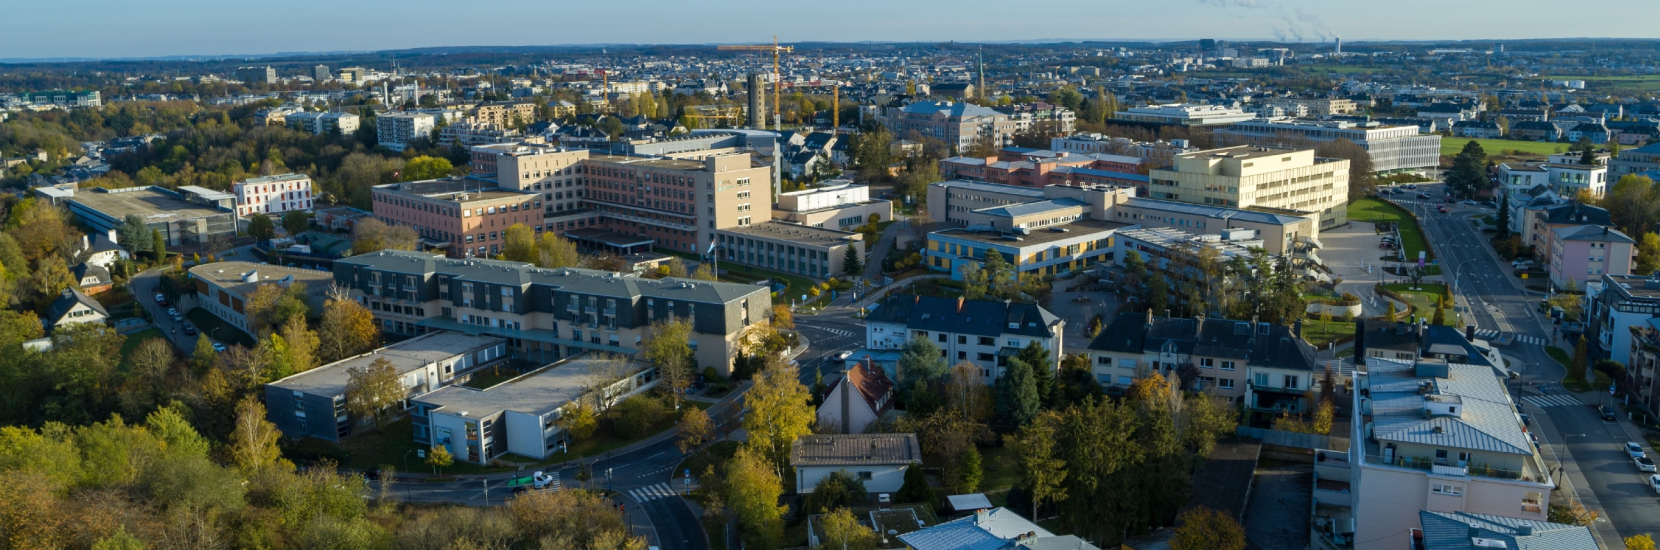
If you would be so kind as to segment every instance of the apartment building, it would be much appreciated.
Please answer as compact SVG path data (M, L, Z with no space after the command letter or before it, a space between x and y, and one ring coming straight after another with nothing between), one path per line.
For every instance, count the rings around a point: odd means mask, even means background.
M1190 126L1212 126L1227 125L1254 119L1258 116L1253 113L1248 113L1238 108L1218 105L1194 104L1178 104L1153 105L1131 108L1116 112L1113 118L1128 121Z
M52 90L37 92L24 92L17 94L16 98L26 104L36 106L51 106L64 108L75 107L102 107L101 92L96 90Z
M357 114L341 112L321 112L299 111L286 114L283 119L285 125L294 129L318 135L330 133L338 131L341 135L352 135L360 128L361 119Z
M571 439L557 421L579 401L585 399L600 412L630 396L654 388L658 381L656 367L646 362L585 354L548 365L488 388L481 389L460 385L449 385L411 399L415 443L428 447L445 446L456 460L481 465L508 453L540 460L566 449ZM619 378L601 390L590 387L596 370L607 372L614 370Z
M1660 318L1650 318L1628 328L1631 340L1627 353L1626 383L1636 404L1647 410L1652 414L1660 414L1660 399L1656 399L1660 376L1657 372L1660 368Z
M1493 367L1430 361L1409 362L1368 357L1365 370L1355 373L1356 401L1351 423L1353 430L1349 455L1355 519L1354 546L1355 550L1393 550L1409 546L1420 524L1420 511L1482 514L1545 522L1554 481L1530 438L1504 383Z
M1550 234L1551 244L1550 248L1549 273L1552 284L1559 288L1584 288L1587 284L1600 280L1603 274L1624 275L1631 274L1635 249L1635 240L1616 229L1607 226L1589 225L1554 228Z
M519 135L519 131L497 124L469 121L462 121L439 128L439 145L450 146L459 146L467 148L481 145L502 143L510 140Z
M369 418L353 418L348 414L346 404L346 387L352 369L364 368L380 360L391 363L410 397L426 394L448 385L464 382L481 369L505 362L508 358L507 342L501 338L472 336L456 332L433 332L265 384L267 418L287 437L295 440L311 437L332 441L342 440L373 420ZM407 409L411 403L406 401L398 405L399 410ZM426 430L416 429L417 436Z
M1251 146L1235 146L1175 156L1173 166L1150 171L1150 198L1236 208L1266 207L1317 215L1323 228L1346 223L1349 179L1349 160L1316 158L1312 149L1293 150Z
M235 203L238 216L246 216L257 213L266 214L279 214L291 211L309 211L313 208L312 179L303 174L289 173L253 178L233 184L232 194L235 195Z
M1369 152L1375 173L1385 173L1433 169L1439 166L1441 136L1437 134L1421 134L1418 126L1391 126L1376 122L1320 121L1287 120L1283 121L1253 120L1237 123L1215 131L1219 143L1283 147L1327 142L1343 139L1353 142Z
M394 151L404 151L414 140L429 139L435 126L434 115L422 113L389 112L376 116L377 138L379 145Z
M1120 312L1087 347L1092 372L1102 386L1129 387L1137 377L1155 374L1163 376L1186 364L1192 364L1200 369L1199 390L1225 398L1230 403L1249 403L1253 408L1302 410L1307 404L1298 401L1314 380L1316 365L1314 350L1288 327L1276 324L1214 319L1182 318L1155 316L1151 313ZM1253 373L1263 374L1259 384Z
M306 304L314 311L321 311L326 292L334 279L327 273L311 269L250 262L232 261L207 264L192 267L189 271L199 306L228 324L255 338L260 338L246 314L247 298L262 285L272 284L285 288L297 284L304 285Z
M1140 157L1147 166L1168 166L1175 155L1199 150L1189 146L1187 140L1179 139L1167 141L1138 142L1125 138L1107 136L1095 133L1085 133L1062 137L1051 138L1050 150L1084 154L1099 153Z
M715 249L720 261L750 266L818 279L824 279L861 274L845 272L843 268L846 255L850 252L858 257L861 265L866 261L866 247L861 234L845 231L775 222L745 223L717 230Z
M1412 529L1411 550L1527 549L1548 548L1555 550L1600 550L1602 546L1592 534L1590 527L1490 514L1420 510L1417 515L1422 529Z
M530 264L489 260L456 260L437 255L399 251L383 251L335 261L334 282L350 291L350 296L370 309L386 333L417 334L444 329L507 338L511 354L531 360L550 361L574 356L586 351L636 356L652 321L683 317L694 325L691 344L698 364L726 374L738 353L737 340L746 327L769 319L772 301L767 288L753 285L674 279L650 280L614 273L572 268L540 269Z
M1641 174L1653 171L1660 171L1660 143L1655 143L1638 148L1623 150L1613 159L1609 163L1609 173L1607 177L1617 180L1626 175Z
M927 339L943 350L948 365L966 362L978 367L982 380L989 385L1004 373L1009 358L1034 341L1051 354L1051 363L1032 367L1057 372L1062 355L1065 320L1034 304L911 295L887 297L871 310L866 319L865 347L870 350L900 350L913 338Z
M248 66L235 68L234 75L235 79L248 84L261 83L271 84L277 81L276 71L273 67L267 66L259 67Z
M967 103L956 103L948 101L917 101L898 109L890 109L882 121L895 136L906 136L913 130L924 136L942 140L955 151L966 151L982 139L989 139L995 148L1009 145L1018 125L1006 115L995 110Z
M1549 200L1537 200L1523 206L1521 210L1522 228L1519 233L1523 243L1533 248L1536 258L1553 258L1555 255L1553 234L1556 230L1590 225L1595 226L1607 226L1612 224L1611 215L1606 209L1581 203L1575 199L1551 205ZM1541 202L1547 204L1534 204Z
M410 226L430 246L444 248L451 257L491 257L500 254L505 244L505 229L520 223L543 233L547 227L539 194L497 188L477 180L453 178L381 185L372 188L373 213L386 224ZM598 225L597 215L569 221L574 226L586 227Z
M516 125L527 125L536 121L536 107L533 102L525 101L499 101L480 103L471 110L470 116L475 122L505 127L512 127Z
M892 201L871 199L868 186L853 184L852 180L839 179L825 182L817 188L780 194L771 214L773 220L811 227L851 230L873 219L893 221Z
M1137 172L1142 169L1142 161L1135 157L1095 153L1085 154L1014 148L1005 148L999 158L953 157L939 161L941 175L947 179L956 179L1028 187L1042 187L1059 184L1097 184L1131 186L1143 191L1147 189L1149 178Z
M1475 338L1474 326L1467 326L1462 333L1455 327L1428 324L1426 320L1420 318L1413 322L1369 322L1362 320L1357 322L1357 336L1356 357L1384 359L1402 362L1435 361L1504 368L1505 362L1501 353L1489 343Z
M1044 134L1064 133L1069 134L1076 130L1076 114L1071 110L1064 107L1043 102L1019 104L992 107L997 111L1005 114L1015 125L1015 133L1025 133L1037 130Z
M1660 317L1660 279L1650 274L1603 274L1598 285L1589 285L1586 289L1585 335L1590 341L1590 350L1592 358L1605 357L1629 365L1637 360L1631 354L1634 344L1634 332L1646 328L1651 319Z
M1610 166L1601 164L1586 165L1576 163L1548 162L1546 163L1534 163L1504 164L1500 171L1501 182L1508 188L1519 187L1531 187L1535 185L1545 185L1552 191L1563 197L1575 197L1583 190L1595 196L1602 196L1610 185L1609 176Z

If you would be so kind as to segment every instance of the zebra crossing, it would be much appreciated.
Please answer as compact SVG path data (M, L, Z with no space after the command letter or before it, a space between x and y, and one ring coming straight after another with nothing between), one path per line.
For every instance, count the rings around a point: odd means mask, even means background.
M1563 406L1584 406L1586 404L1571 395L1543 395L1541 396L1525 396L1521 398L1528 403L1541 408Z
M666 497L672 497L677 495L668 483L658 483L653 485L630 490L626 493L636 501L642 503Z
M848 330L824 327L807 325L800 325L804 328L809 328L825 332L838 337L849 337L854 336L854 332Z
M554 470L547 474L552 479L546 488L548 490L559 490L562 488L561 479L561 475L558 470Z
M1544 346L1548 343L1547 339L1541 337L1525 335L1518 335L1514 337L1514 342ZM1500 336L1500 332L1496 330L1480 330L1476 331L1476 335L1481 338L1490 339L1496 338Z

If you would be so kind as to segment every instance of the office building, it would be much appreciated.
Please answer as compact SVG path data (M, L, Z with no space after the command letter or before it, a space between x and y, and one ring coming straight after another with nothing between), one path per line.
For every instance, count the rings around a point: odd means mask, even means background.
M1356 400L1352 415L1349 459L1355 516L1354 546L1355 550L1393 550L1409 546L1421 524L1421 511L1480 514L1540 522L1546 521L1550 495L1555 485L1502 378L1494 367L1420 360L1413 362L1367 357L1365 370L1354 374Z
M982 140L988 140L993 147L1003 147L1009 145L1016 130L1016 123L1006 115L995 110L967 103L957 103L946 101L917 101L898 109L890 109L882 121L895 136L905 136L914 130L922 135L943 141L954 151L966 151Z
M314 80L320 83L332 79L333 75L328 66L319 64L313 67L312 75Z
M234 236L238 228L233 195L187 186L172 190L152 186L117 189L95 188L78 191L70 189L58 204L66 204L79 220L98 232L107 232L123 225L127 216L134 215L146 220L146 226L160 232L169 247L206 242L218 236Z
M552 361L590 351L636 356L652 322L682 317L692 323L691 346L698 364L726 374L739 351L736 343L747 327L770 318L772 302L768 288L753 285L676 279L652 280L578 268L540 269L530 264L489 260L460 260L416 252L383 251L335 261L334 282L348 289L351 297L367 306L388 334L419 334L441 329L508 338L510 354L533 361Z
M600 413L629 396L654 388L658 383L656 367L647 362L585 354L548 365L484 389L458 385L449 385L411 399L415 442L423 446L445 446L457 461L483 465L507 453L538 460L546 459L567 448L572 438L556 422L580 400L585 400ZM596 369L613 370L619 378L598 390L591 386Z
M1073 133L1076 128L1076 113L1064 107L1043 102L1031 103L992 107L993 109L1006 115L1014 122L1016 133L1026 133L1034 131L1047 135ZM933 95L941 95L936 85Z
M1143 168L1143 161L1136 157L1099 153L1077 154L1061 151L1037 150L1011 147L1003 149L998 157L951 157L938 162L942 177L946 178L1030 187L1042 187L1058 184L1096 184L1132 186L1145 192L1149 181L1148 177L1139 173Z
M1441 136L1436 134L1421 134L1417 126L1387 126L1374 122L1356 123L1344 121L1277 121L1253 120L1233 124L1214 132L1219 142L1234 145L1250 145L1283 147L1321 143L1345 139L1358 145L1369 152L1375 173L1381 173L1434 169L1439 167Z
M1198 149L1189 146L1188 139L1175 139L1168 141L1139 142L1125 138L1107 136L1096 133L1084 133L1068 136L1051 138L1050 151L1089 154L1107 154L1139 157L1146 166L1169 166L1173 161L1174 155L1198 151Z
M312 180L307 175L290 173L253 178L233 184L237 214L242 217L258 213L269 214L280 214L292 211L308 211L313 207Z
M228 324L256 339L261 337L246 316L247 298L262 285L272 284L285 288L295 284L304 284L307 306L313 311L321 311L325 300L325 295L333 280L328 272L305 268L236 261L198 265L189 270L191 280L195 281L197 303L204 309ZM228 334L219 337L232 336Z
M277 82L276 70L270 66L256 67L249 67L238 67L234 72L234 77L241 82L248 84L262 83L269 84Z
M1227 125L1250 120L1257 118L1255 114L1245 112L1239 108L1216 105L1194 104L1162 104L1128 109L1116 112L1113 119L1126 121L1191 126L1212 126Z
M391 363L410 398L426 394L448 385L465 382L482 369L507 362L509 357L508 342L500 338L472 336L456 332L435 332L406 340L363 354L324 365L265 385L267 417L287 438L298 440L309 436L336 442L351 435L359 428L372 423L373 418L353 418L346 410L346 389L351 370L363 368L382 360ZM408 400L397 405L398 412L410 407Z
M294 129L320 135L335 132L345 135L353 134L360 128L361 120L359 116L353 113L335 112L318 112L298 111L283 115L284 124Z
M753 223L741 218L738 225L716 230L716 252L720 262L749 266L819 279L836 278L860 273L846 273L843 268L846 256L850 253L855 254L863 266L867 249L861 233L768 221ZM791 300L807 298L791 296Z
M377 137L379 145L394 151L403 151L412 142L422 139L430 139L435 124L433 115L422 113L411 113L389 112L376 117Z
M1037 304L913 295L896 295L887 297L871 309L866 319L865 347L869 350L901 350L910 339L921 338L931 341L944 352L947 363L953 365L966 362L978 368L981 380L990 385L1003 375L1009 358L1031 343L1036 342L1050 354L1049 364L1030 366L1056 372L1063 352L1065 321ZM895 373L888 373L890 379L898 379Z
M344 83L360 83L364 82L370 73L368 69L360 67L348 67L339 69L339 79Z
M445 248L452 257L493 257L500 254L505 242L505 230L516 223L539 229L545 228L545 219L541 211L542 202L538 194L494 187L482 181L450 178L374 186L372 191L373 211L375 216L388 224L412 227L429 246ZM574 227L579 223L584 227L598 224L598 220L585 218L567 220Z
M1236 146L1177 155L1171 167L1151 170L1150 198L1234 208L1266 207L1318 216L1322 228L1346 223L1349 186L1349 160L1316 158L1312 149L1293 150L1251 146Z
M102 105L101 92L94 90L52 90L54 91L31 92L18 93L16 97L22 102L28 105L40 107L51 106L64 108L77 107L98 107Z
M1142 313L1125 311L1119 313L1088 345L1092 373L1102 386L1129 387L1137 377L1151 375L1164 376L1189 363L1199 368L1198 390L1224 398L1231 404L1243 403L1256 410L1303 412L1307 406L1301 396L1313 386L1317 366L1314 349L1289 327L1273 323L1156 316L1151 312ZM1259 378L1262 383L1252 387L1252 381Z
M771 215L773 220L811 227L826 228L849 231L864 224L874 217L881 221L893 221L892 201L871 199L868 186L853 184L851 180L830 180L815 188L780 194Z

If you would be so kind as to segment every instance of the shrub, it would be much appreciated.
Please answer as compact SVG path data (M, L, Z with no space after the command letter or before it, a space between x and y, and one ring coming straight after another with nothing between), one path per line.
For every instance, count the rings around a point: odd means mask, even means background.
M613 408L614 422L617 436L626 439L632 439L649 435L651 429L661 422L665 411L662 406L656 399L643 395L636 395L626 399Z

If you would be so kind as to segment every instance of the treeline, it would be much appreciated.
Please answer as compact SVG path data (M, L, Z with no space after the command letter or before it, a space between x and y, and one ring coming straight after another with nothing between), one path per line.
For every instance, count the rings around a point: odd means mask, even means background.
M1128 311L1150 310L1159 316L1168 313L1174 316L1256 320L1287 325L1302 317L1306 307L1303 291L1289 256L1271 256L1265 249L1253 247L1251 257L1235 256L1225 259L1213 248L1196 246L1173 247L1159 266L1149 265L1136 251L1130 251L1125 258L1124 278L1119 284L1122 295L1138 298L1125 302Z

